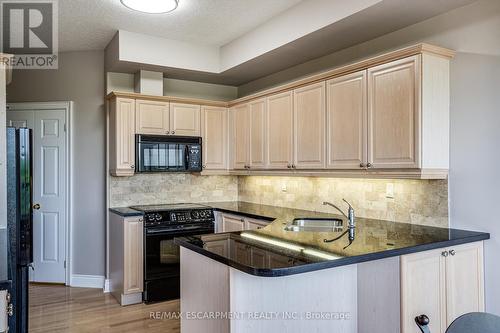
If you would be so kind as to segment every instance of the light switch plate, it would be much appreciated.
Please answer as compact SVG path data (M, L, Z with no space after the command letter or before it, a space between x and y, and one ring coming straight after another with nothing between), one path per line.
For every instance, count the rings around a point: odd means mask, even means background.
M392 183L387 183L386 186L386 198L394 199L394 184Z

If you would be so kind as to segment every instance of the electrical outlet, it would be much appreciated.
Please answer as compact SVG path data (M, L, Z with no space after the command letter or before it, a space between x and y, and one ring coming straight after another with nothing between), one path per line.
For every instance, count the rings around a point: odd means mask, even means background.
M386 186L386 198L394 199L394 184L392 183L387 183Z
M286 183L283 183L281 186L281 191L283 192L287 192L287 187Z

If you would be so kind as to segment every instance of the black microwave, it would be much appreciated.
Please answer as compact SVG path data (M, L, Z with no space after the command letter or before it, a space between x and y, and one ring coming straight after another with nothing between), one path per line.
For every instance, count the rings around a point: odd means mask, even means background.
M202 172L202 137L163 136L159 135L144 135L136 134L136 172L140 173L163 172Z

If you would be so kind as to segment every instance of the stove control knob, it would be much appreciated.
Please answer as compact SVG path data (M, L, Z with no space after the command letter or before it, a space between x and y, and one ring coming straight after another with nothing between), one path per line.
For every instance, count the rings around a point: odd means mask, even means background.
M193 211L192 214L193 218L198 219L200 216L200 212L196 211ZM203 212L201 212L201 216L203 216Z
M155 216L155 220L157 221L161 221L162 219L162 218L161 214L157 213Z
M152 222L156 219L155 218L154 214L147 214L146 217L147 222Z
M172 221L176 221L177 219L177 215L175 213L171 213L171 217L170 220Z

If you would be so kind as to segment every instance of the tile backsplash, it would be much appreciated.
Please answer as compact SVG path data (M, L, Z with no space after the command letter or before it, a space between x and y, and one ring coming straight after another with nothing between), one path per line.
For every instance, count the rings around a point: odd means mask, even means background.
M322 201L329 201L345 208L342 198L346 199L354 206L357 216L361 217L435 226L448 226L448 182L444 180L400 180L321 178L317 177L225 176L203 176L188 174L157 173L159 174L138 174L132 177L110 177L110 207L123 207L132 205L189 202L230 201L242 201L324 212L333 212L332 208L322 205Z
M393 180L371 179L350 179L303 177L283 177L241 176L238 181L239 200L249 202L325 212L333 212L332 208L322 205L323 201L329 201L341 207L346 208L341 198L347 199L354 207L357 216L376 219L381 219L400 222L448 227L448 180Z
M190 202L229 201L234 201L238 199L238 181L236 176L202 176L190 174L156 173L158 174L138 174L131 177L110 177L110 207L124 207L133 205Z

